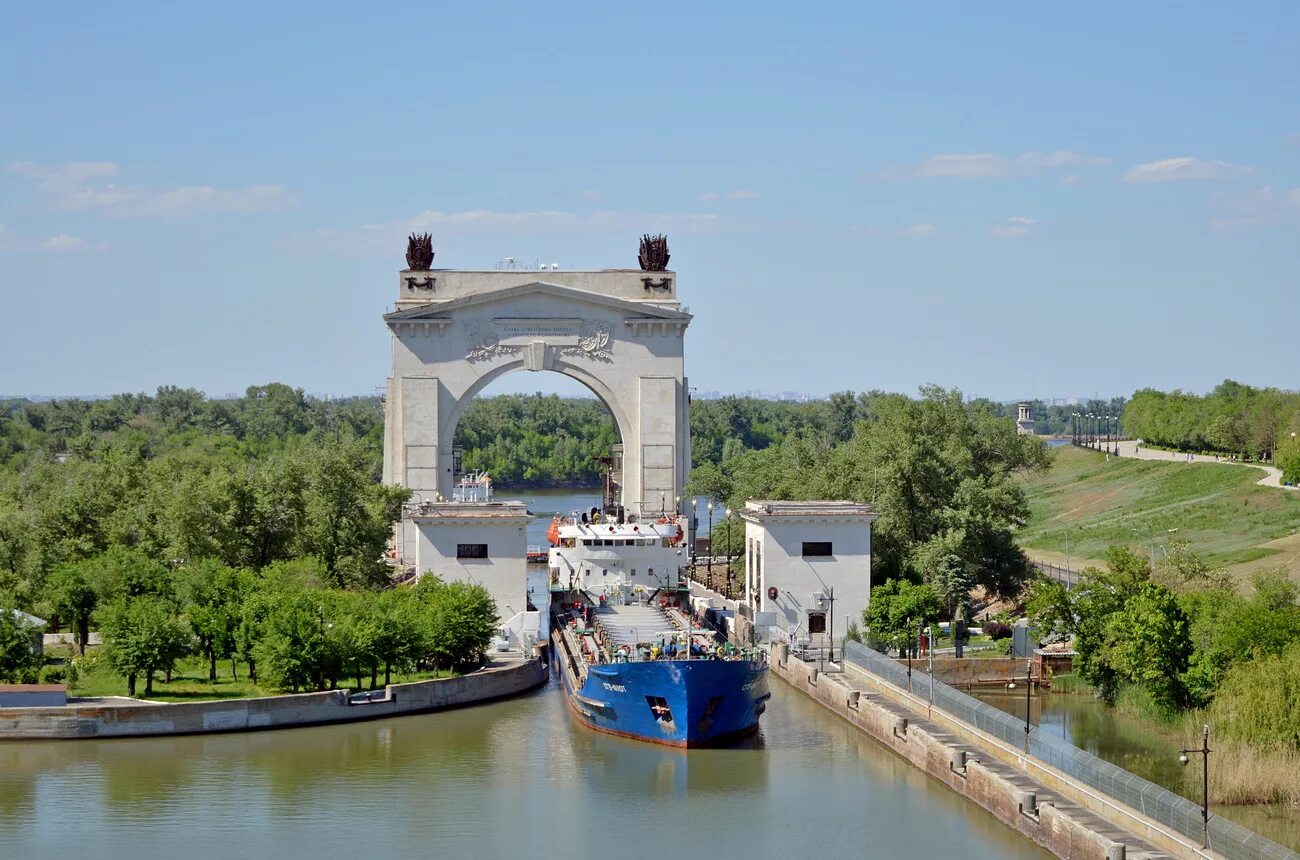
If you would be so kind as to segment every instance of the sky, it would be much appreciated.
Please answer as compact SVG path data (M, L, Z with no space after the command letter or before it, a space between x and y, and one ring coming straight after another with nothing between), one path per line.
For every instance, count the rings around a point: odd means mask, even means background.
M930 382L997 399L1127 394L1142 387L1204 391L1224 380L1300 388L1300 5L1293 3L828 3L354 4L11 4L0 32L0 393L66 395L195 387L217 396L275 380L325 394L372 394L388 374L388 311L410 230L431 231L440 268L492 268L505 257L583 269L634 266L641 233L667 233L681 300L696 317L687 333L687 374L700 391L912 390ZM568 389L517 373L491 390Z

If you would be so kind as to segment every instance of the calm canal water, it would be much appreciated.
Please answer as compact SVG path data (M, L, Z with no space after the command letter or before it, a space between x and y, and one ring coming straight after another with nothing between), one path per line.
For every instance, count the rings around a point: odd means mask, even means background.
M1184 782L1185 771L1178 761L1180 742L1140 721L1123 715L1090 695L1067 693L1035 693L1031 705L1031 722L1089 752L1159 785L1187 796L1199 805L1199 790L1188 793ZM1294 850L1300 851L1300 810L1284 805L1257 805L1253 806L1212 806L1212 811ZM972 691L972 695L1022 719L1025 712L1025 698L1021 687L1016 693L998 689ZM1199 758L1188 765L1199 778ZM1214 777L1214 759L1212 754L1210 776Z
M773 697L758 740L748 748L683 753L592 733L571 722L556 684L523 698L445 713L338 726L235 735L105 741L0 742L0 858L63 856L229 858L240 857L408 857L737 858L805 856L811 849L826 857L964 857L1043 858L1050 856L773 678Z

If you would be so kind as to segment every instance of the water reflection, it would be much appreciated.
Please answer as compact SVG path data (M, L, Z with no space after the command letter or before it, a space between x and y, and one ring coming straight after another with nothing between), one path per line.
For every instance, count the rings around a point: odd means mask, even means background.
M589 732L570 719L555 685L520 699L439 714L302 730L166 739L0 744L0 858L71 854L111 858L146 857L179 852L194 858L366 855L503 856L515 855L630 858L703 853L719 858L804 854L812 845L831 855L1045 857L1041 851L778 681L759 737L744 748L685 751L661 748Z

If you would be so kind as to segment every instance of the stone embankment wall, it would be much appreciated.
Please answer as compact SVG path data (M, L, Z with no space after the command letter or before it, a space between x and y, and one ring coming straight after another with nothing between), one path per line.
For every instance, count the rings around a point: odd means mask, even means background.
M936 656L933 660L934 678L956 688L1002 684L1010 680L1022 683L1026 674L1026 659L999 657L969 657L960 659L949 656ZM927 657L916 657L912 662L914 675L918 673L927 674L929 662ZM1036 685L1042 682L1043 668L1041 658L1033 661L1033 678ZM906 667L907 660L899 657L898 664Z
M545 684L549 672L545 663L536 659L497 664L470 674L450 678L391 685L373 693L373 701L350 701L347 690L247 699L171 704L70 704L64 707L12 708L0 709L0 739L65 739L190 734L281 728L363 720L432 711L483 702L519 694Z
M933 660L934 678L955 687L963 688L969 685L978 686L1005 682L1010 679L1022 682L1026 673L1026 660L1022 658L993 658L971 657L961 658L936 656ZM927 657L916 657L912 662L914 675L927 673L929 663ZM903 666L907 666L907 659L899 658L898 663ZM1039 681L1039 670L1035 667L1034 680Z
M884 691L845 675L819 673L817 666L788 657L787 648L779 645L772 648L771 670L779 677L851 723L917 767L1059 857L1075 860L1135 860L1139 858L1210 858L1219 856L1189 843L1178 834L1163 831L1157 823L1102 798L1082 784L1074 784L1061 773L1048 780L1029 768L1029 759L1022 758L1022 767L993 749L975 729L934 711L935 720L926 719L923 703L919 713L890 698Z

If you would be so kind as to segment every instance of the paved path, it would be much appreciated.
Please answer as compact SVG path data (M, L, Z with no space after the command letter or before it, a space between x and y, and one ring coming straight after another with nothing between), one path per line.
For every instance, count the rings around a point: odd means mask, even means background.
M1276 467L1254 463L1236 463L1212 456L1195 454L1191 455L1161 450L1155 450L1139 447L1137 441L1121 441L1116 444L1120 456L1148 460L1158 460L1178 462L1209 463L1228 463L1263 470L1266 475L1256 482L1259 485L1297 491L1300 487L1287 487L1282 484L1282 471Z

